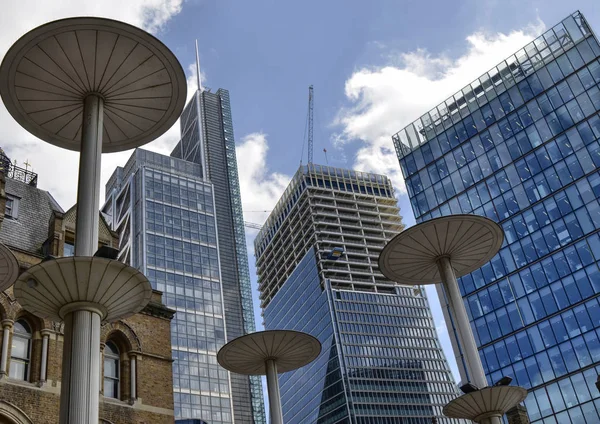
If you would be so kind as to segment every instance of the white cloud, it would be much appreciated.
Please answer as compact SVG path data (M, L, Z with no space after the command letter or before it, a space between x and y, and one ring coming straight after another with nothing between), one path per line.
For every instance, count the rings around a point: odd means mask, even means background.
M17 7L6 7L0 15L0 58L2 58L11 45L26 32L44 23L58 19L75 16L95 16L111 18L126 22L156 33L174 16L181 11L182 0L114 0L92 1L71 0L51 1L21 0ZM38 174L39 187L51 192L64 209L75 204L79 154L55 147L34 137L17 124L7 111L2 103L0 107L0 145L13 160L17 160L20 167L27 160ZM143 148L169 154L179 137L179 126L177 122L171 129L156 141ZM114 154L102 155L102 182L106 182L117 165L123 165L132 152L128 151ZM196 88L195 81L192 90Z
M524 29L506 34L488 34L481 32L474 33L466 38L467 46L465 53L453 60L445 54L434 56L423 48L412 52L395 54L391 62L397 64L380 67L359 69L345 82L345 93L350 105L340 110L334 124L339 126L340 132L334 135L333 142L338 147L357 140L361 143L356 154L353 167L360 170L382 173L389 176L400 193L405 193L405 187L391 139L392 135L491 68L526 44L544 29L543 22L539 22Z
M266 134L260 133L253 133L244 137L236 148L241 195L245 221L261 224L264 222L290 182L291 176L275 172L269 172L267 165L267 158L268 146ZM257 231L247 227L246 231L249 241L256 235Z

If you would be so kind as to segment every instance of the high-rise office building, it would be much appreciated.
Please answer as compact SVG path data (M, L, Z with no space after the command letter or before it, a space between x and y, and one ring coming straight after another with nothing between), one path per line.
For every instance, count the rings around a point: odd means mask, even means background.
M165 303L178 311L173 322L174 386L176 419L195 418L209 422L266 424L260 379L226 372L217 366L216 353L225 342L255 330L245 238L228 91L220 89L215 93L198 90L184 110L181 119L181 139L170 157L136 149L125 168L118 168L107 184L105 214L110 215L114 227L122 236L121 256L125 260L144 271L154 286L165 293Z
M600 422L597 405L600 393L594 385L600 366L600 271L597 264L600 259L600 172L600 115L600 45L583 16L576 12L397 134L393 138L417 222L449 214L470 213L488 216L503 227L505 239L499 254L479 270L458 280L489 383L494 383L504 376L513 377L514 383L531 390L525 402L532 424ZM460 354L457 358L463 381L468 379Z
M214 188L218 246L221 263L221 276L224 302L227 336L227 342L245 334L255 331L255 325L243 215L237 167L235 143L231 113L229 90L219 89L214 93L201 89L196 91L193 97L184 110L181 121L181 140L174 149L171 155L200 165L203 178L210 180ZM235 423L247 423L266 424L261 378L257 376L247 376L231 373L231 380L235 419Z
M293 329L306 332L318 338L322 344L322 352L313 363L280 376L284 422L304 424L317 423L388 424L395 423L430 424L436 416L439 423L459 423L442 416L441 408L456 395L456 388L440 345L424 292L412 287L400 286L386 279L378 270L377 259L385 244L404 228L391 183L385 176L310 164L301 166L255 240L260 295L266 329Z

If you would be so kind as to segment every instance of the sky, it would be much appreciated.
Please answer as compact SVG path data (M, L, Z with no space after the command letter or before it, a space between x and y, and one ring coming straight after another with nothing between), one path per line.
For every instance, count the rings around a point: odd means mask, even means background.
M309 84L315 87L314 163L387 174L393 181L405 224L414 225L414 219L392 143L391 136L575 10L583 12L592 28L600 32L600 11L595 0L568 1L548 0L467 0L458 1L382 0L274 1L210 0L63 0L54 3L31 0L6 0L15 4L0 14L0 59L21 35L39 25L57 19L74 16L100 16L121 20L148 30L161 39L176 55L188 75L188 98L196 88L194 40L198 40L203 84L213 89L227 88L230 92L245 221L262 224L299 166L303 149ZM75 203L78 154L48 145L23 130L0 104L0 145L21 167L26 160L38 174L39 187L49 191L65 210ZM445 325L434 290L428 290L436 327L453 372L458 377ZM179 138L178 122L170 131L144 148L168 155ZM132 151L102 156L103 186L117 165L123 165ZM256 230L246 229L257 323L261 328L252 244Z

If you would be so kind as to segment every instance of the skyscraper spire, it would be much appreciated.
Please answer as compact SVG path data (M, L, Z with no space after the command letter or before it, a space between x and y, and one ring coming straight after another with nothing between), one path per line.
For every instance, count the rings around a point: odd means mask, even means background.
M196 56L196 64L197 78L198 90L202 92L203 88L201 82L200 64L199 60L198 43L197 39L195 40Z

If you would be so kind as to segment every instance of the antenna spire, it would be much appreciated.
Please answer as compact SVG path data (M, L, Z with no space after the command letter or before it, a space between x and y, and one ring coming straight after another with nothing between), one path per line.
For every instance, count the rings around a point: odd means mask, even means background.
M196 38L195 42L196 54L196 61L197 81L198 89L201 93L203 91L203 87L202 86L201 81L200 64L199 59L198 42Z

